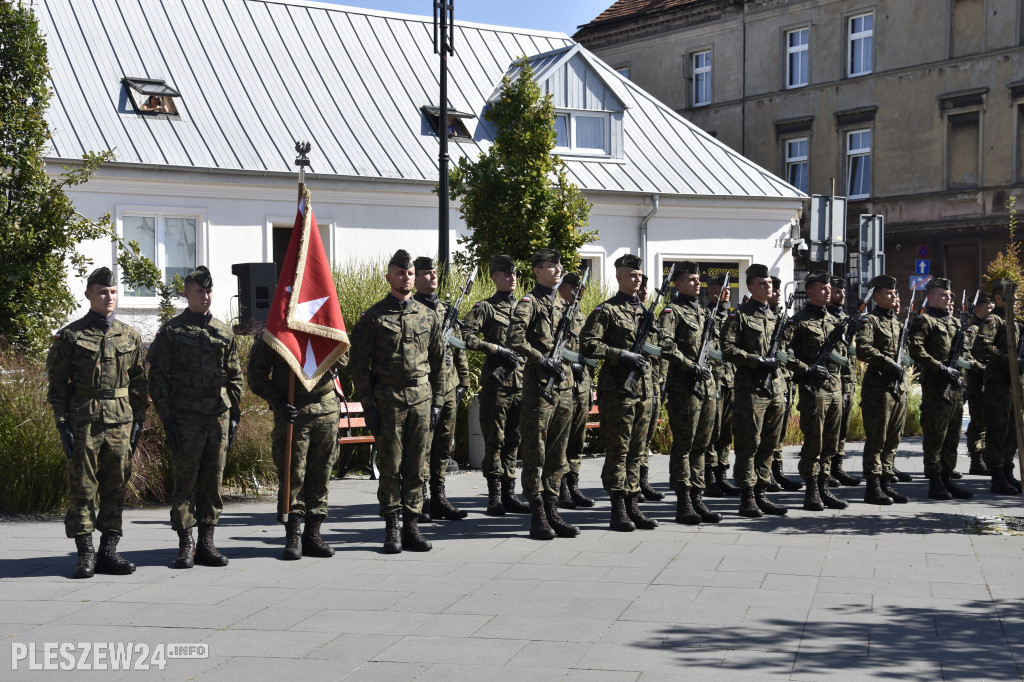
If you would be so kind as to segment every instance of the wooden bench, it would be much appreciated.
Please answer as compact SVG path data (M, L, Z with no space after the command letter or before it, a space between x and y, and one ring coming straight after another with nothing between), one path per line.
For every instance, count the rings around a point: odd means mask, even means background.
M368 432L361 435L353 435L353 431L357 429L366 429L364 410L360 402L350 402L341 404L341 415L338 427L338 442L340 446L348 446L344 458L339 455L339 478L345 478L351 467L352 450L350 446L365 444L372 444L370 464L370 471L371 479L376 480L380 474L377 465L377 450L374 436Z

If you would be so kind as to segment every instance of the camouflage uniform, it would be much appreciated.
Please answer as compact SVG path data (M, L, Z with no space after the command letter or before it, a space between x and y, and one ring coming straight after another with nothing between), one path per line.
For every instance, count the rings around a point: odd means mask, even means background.
M985 366L988 356L983 347L992 345L997 339L996 321L1002 318L991 313L987 318L980 319L972 315L969 325L973 332L974 346L979 351L973 354L975 359L967 373L965 392L966 400L969 406L970 420L966 433L968 451L973 461L977 455L985 453L987 435L985 389ZM1009 396L1003 396L998 399L1008 401ZM987 358L979 362L982 357Z
M220 487L225 464L230 415L238 413L243 390L243 377L239 361L235 337L230 327L209 315L199 315L187 309L161 326L149 350L147 361L150 365L150 393L155 407L167 430L169 424L176 425L180 438L180 448L171 454L174 471L174 487L170 513L172 528L177 531L186 530L197 524L215 526L223 508Z
M845 449L856 384L856 377L854 369L854 357L849 357L849 364L839 368L841 383L841 415L836 452L832 459L830 470L825 472L839 479L842 485L856 485L860 483L859 479L851 477L843 470L843 460L845 456ZM841 307L829 305L826 310L837 319L845 325L850 315Z
M865 436L863 455L863 474L869 479L885 476L887 480L895 476L893 467L895 455L903 433L907 409L907 391L903 381L895 373L895 365L902 326L894 311L876 307L860 322L856 335L856 357L865 364L860 404L862 411Z
M730 454L733 438L733 406L734 400L735 366L723 358L721 361L712 361L712 367L715 383L718 389L713 428L710 443L705 455L706 471L711 469L720 483L726 483ZM721 339L723 327L730 314L724 306L718 313L712 348L718 352L722 351ZM714 491L710 480L706 480L706 486L717 495L723 494L721 490ZM713 312L714 306L709 306L708 310Z
M584 363L583 381L574 382L572 394L573 414L566 451L567 464L569 469L568 474L575 475L577 479L581 468L586 438L586 425L593 402L592 368ZM576 319L573 325L573 336L566 345L567 349L579 353L580 349L579 336L586 319L581 311L577 311Z
M994 485L1006 483L999 478L1005 476L1005 470L1013 464L1017 446L1011 392L1010 369L1006 341L1006 322L1001 318L995 315L988 317L974 340L975 356L984 363L984 395L983 408L985 416L986 433L985 462L992 473ZM1017 339L1021 340L1024 327L1017 322ZM1024 363L1020 363L1020 369L1024 370ZM972 421L975 412L972 408Z

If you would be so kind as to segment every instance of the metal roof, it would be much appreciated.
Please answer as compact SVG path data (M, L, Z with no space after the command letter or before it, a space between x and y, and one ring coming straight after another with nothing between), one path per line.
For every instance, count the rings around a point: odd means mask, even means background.
M294 141L308 138L314 145L312 169L319 175L436 183L438 143L420 107L438 105L438 59L433 53L432 18L289 0L86 0L43 0L35 6L48 44L53 96L47 116L52 132L52 158L76 159L88 151L115 149L116 163L268 173L293 173ZM489 96L519 57L546 55L553 64L570 51L581 54L626 105L623 162L566 159L571 180L586 191L797 198L803 194L689 123L563 34L456 22L454 57L449 58L449 105L456 110L476 113L476 120L464 120L474 139L452 139L450 156L476 158L494 137L494 127L483 118ZM155 117L136 114L126 97L122 77L161 79L182 94L175 101L179 115Z

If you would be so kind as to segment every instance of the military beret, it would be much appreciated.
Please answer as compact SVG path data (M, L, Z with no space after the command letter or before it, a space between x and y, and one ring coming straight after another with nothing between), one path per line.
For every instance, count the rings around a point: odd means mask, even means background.
M558 265L561 261L561 254L559 250L551 248L541 248L534 253L531 257L531 265L535 265L542 262L550 262Z
M775 276L771 276L772 285L774 290L778 291L781 290L782 282L780 278Z
M685 274L700 274L700 267L698 263L689 260L677 262L674 276L677 280L681 276Z
M846 282L845 278L835 275L829 277L829 281L832 287L846 287Z
M997 280L993 280L990 285L992 293L997 293L1002 294L1006 285L1010 283L1007 279L999 279Z
M641 287L645 287L647 286L649 281L649 277L645 274L643 274L641 280Z
M869 281L866 285L870 288L881 289L895 289L897 283L896 278L889 275L878 275Z
M748 280L761 277L765 278L770 276L768 268L766 265L756 263L749 266L745 271L745 275Z
M720 272L709 276L707 282L709 286L715 285L720 286L724 285L725 279L727 272Z
M993 298L991 294L986 292L981 292L978 294L977 305L993 303Z
M398 249L391 258L388 264L389 266L397 266L405 269L409 269L413 267L411 255L405 249Z
M949 290L951 287L951 283L949 279L941 277L935 277L928 281L926 287L926 291L934 288L939 288Z
M570 272L565 274L562 281L564 285L565 284L575 287L579 285L581 281L581 277L579 273L574 272Z
M503 254L493 256L491 260L490 273L501 272L509 274L514 274L515 270L515 263L511 257Z
M194 282L200 287L205 289L213 287L212 277L208 268L203 265L199 265L185 277L184 283Z
M416 271L423 270L431 270L436 269L433 259L429 257L419 257L414 260L414 266Z
M805 284L816 283L823 283L827 284L830 283L831 276L826 271L814 271L809 273L805 277Z
M96 284L106 287L116 286L116 281L110 268L105 267L101 267L94 270L89 276L87 280L87 287Z
M616 259L613 264L616 268L620 267L624 267L636 270L640 269L642 262L639 256L627 253Z

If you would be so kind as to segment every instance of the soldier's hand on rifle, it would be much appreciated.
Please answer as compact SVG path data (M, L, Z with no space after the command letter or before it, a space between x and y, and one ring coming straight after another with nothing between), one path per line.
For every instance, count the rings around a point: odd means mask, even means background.
M955 368L944 365L942 367L944 377L949 384L959 384L961 377L959 370Z
M456 405L460 405L468 388L465 386L460 385L456 387Z
M366 427L372 435L379 436L381 429L381 417L379 412L373 405L368 405L364 407L364 420Z
M75 440L73 431L69 420L65 419L57 419L56 424L58 432L66 457L71 457L74 447Z
M771 371L773 372L778 369L779 364L777 358L773 357L759 356L757 359L758 368L764 370Z
M442 409L441 405L435 405L431 407L430 418L430 430L434 430L440 418Z
M574 379L576 383L582 383L584 380L586 372L584 365L581 363L572 363L571 367L573 373Z
M164 423L164 428L167 442L172 454L177 454L181 446L181 441L179 431L176 422L172 421L168 421Z
M519 365L519 356L512 350L501 346L497 346L495 353L502 362L512 369Z
M240 409L237 407L232 407L230 411L228 433L227 452L230 452L236 439L238 426L240 421Z
M144 423L144 419L134 420L131 430L129 439L130 447L130 453L134 454L135 452L142 433Z
M830 375L829 369L825 366L818 364L811 364L806 371L806 378L813 381L824 381L828 379Z
M292 424L296 421L298 414L298 409L293 405L284 400L283 400L277 404L277 408L281 415L287 423Z
M706 366L698 364L694 364L691 371L695 380L699 382L706 381L712 377L712 373L710 368Z
M890 360L885 369L886 374L890 376L893 379L901 383L903 382L905 376L904 369L901 364L895 362Z
M559 381L564 380L565 376L564 370L560 359L548 357L544 357L540 362L540 366Z
M624 350L620 354L620 363L628 369L638 371L645 374L648 372L649 367L646 359L640 354Z

